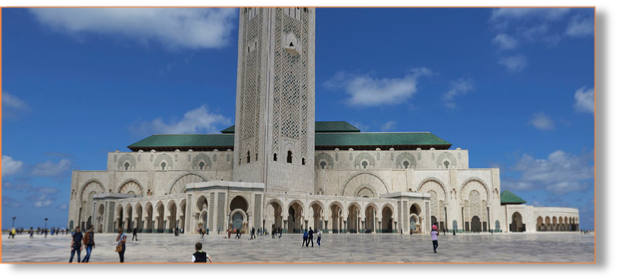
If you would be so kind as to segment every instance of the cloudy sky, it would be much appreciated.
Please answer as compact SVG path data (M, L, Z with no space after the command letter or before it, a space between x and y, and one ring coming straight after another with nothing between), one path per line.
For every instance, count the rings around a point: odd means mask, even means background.
M469 150L471 168L500 167L503 189L509 189L533 205L578 207L580 211L582 227L593 228L594 203L594 15L592 9L318 9L316 39L316 120L346 120L365 131L430 131L458 147ZM43 218L50 218L49 226L66 226L71 170L105 170L107 152L129 150L125 147L153 133L214 133L234 123L238 28L238 9L3 9L2 26L3 89L2 220L17 216L17 226L43 226Z

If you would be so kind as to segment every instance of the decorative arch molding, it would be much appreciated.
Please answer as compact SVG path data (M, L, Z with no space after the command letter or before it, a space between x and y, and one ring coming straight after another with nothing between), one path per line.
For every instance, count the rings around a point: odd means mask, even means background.
M457 166L457 160L455 156L449 152L444 152L440 154L437 159L437 165L439 166L443 166L443 168L447 169L456 168ZM450 162L448 167L444 165L445 160L446 161Z
M430 177L421 181L417 188L418 192L428 193L430 190L434 190L438 195L439 200L445 200L445 204L446 202L446 193L447 195L445 184L441 181L438 179L434 177ZM432 187L428 187L424 188L427 190L423 191L423 188L427 182L428 184L429 182L434 182L436 183L441 187L439 188Z
M380 209L377 205L372 202L369 203L365 206L364 211L365 212L370 208L372 208L376 210L376 212L377 214L379 209Z
M80 203L89 199L89 195L93 190L95 193L101 193L105 192L105 189L100 181L96 179L93 179L86 181L81 188L80 195ZM97 190L100 190L100 192L97 192ZM86 197L83 197L85 193ZM97 188L97 186L99 187L101 188Z
M399 154L396 159L396 168L401 169L414 169L417 165L415 157L410 153L409 152L406 152ZM408 166L406 167L403 163L407 160L408 162Z
M229 220L231 224L232 222L232 216L233 218L236 213L241 213L241 214L243 217L243 224L248 224L248 221L249 213L246 213L244 210L240 209L236 209L232 211L231 211L229 215Z
M322 152L320 152L315 156L315 160L314 162L316 169L333 169L334 165L334 161L332 156L326 153ZM325 163L324 168L322 168L322 162L324 162Z
M341 203L342 202L336 201L334 201L330 203L328 207L330 209L332 209L332 206L337 205L340 209L341 210L343 211L345 209Z
M285 212L286 213L291 206L296 203L300 206L302 212L301 215L303 218L305 213L305 206L303 202L297 199L296 199L292 201L291 201L286 208L287 209L283 209Z
M155 170L161 170L161 163L164 162L166 163L165 169L163 170L171 170L173 167L173 160L171 156L167 154L162 154L156 157L154 166Z
M278 204L281 208L283 212L284 209L284 205L279 199L273 198L269 200L265 205L267 208L271 203Z
M364 195L368 193L366 192L370 192L371 194L372 195L366 197L377 197L377 191L371 185L367 184L363 184L358 187L357 188L354 194L354 197L365 197Z
M134 170L136 166L136 161L134 156L130 154L124 154L126 155L121 156L119 160L118 161L118 169L116 169L122 171L129 170ZM125 169L125 163L129 163L128 169Z
M232 212L233 210L232 208L231 210L232 204L233 200L239 197L243 199L245 201L247 208L247 212L249 212L251 208L250 205L250 199L246 196L242 194L237 194L232 197L231 195L230 198L228 207ZM239 209L241 208L237 208L235 209Z
M143 194L143 188L139 181L131 178L124 181L120 184L117 190L117 193L123 193L127 194L131 191L135 192L134 193L134 194L142 196ZM134 184L129 184L129 183L133 183Z
M465 180L461 186L460 197L462 200L467 199L468 194L469 195L470 191L468 191L468 187L469 183L476 182L477 182L483 187L484 193L481 193L482 200L483 198L483 194L484 194L484 198L486 201L490 201L490 197L489 196L490 192L488 187L485 183L484 181L477 177L470 177L472 178L468 178L466 181Z
M197 170L207 170L211 169L212 165L211 159L208 155L204 153L201 153L193 157L192 164L192 169ZM204 163L204 165L200 167L200 163Z
M387 208L389 208L391 212L391 214L394 218L395 214L395 210L394 206L389 203L385 203L381 208L381 212L385 212L383 211Z
M346 209L347 209L349 213L349 209L353 206L355 206L360 212L362 208L363 209L357 202L353 202L349 203Z
M388 185L385 180L378 175L371 172L360 172L353 175L352 175L348 178L343 186L341 195L345 197L346 190L350 184L351 181L363 175L368 175L372 177L374 177L381 182L384 188L385 193L389 193L388 189L389 191ZM363 184L361 183L366 183L361 180L358 185ZM379 196L379 194L376 190L376 195ZM367 181L368 179L364 180Z
M174 180L171 184L169 188L168 194L180 193L184 193L186 189L186 184L191 183L207 182L208 180L206 178L199 174L192 172L187 172L177 177ZM194 177L186 177L192 175L199 177L199 179Z
M325 208L324 205L321 201L317 200L312 201L309 205L309 208L312 208L312 206L317 204L321 209L322 210L326 209Z
M376 166L374 157L371 154L367 153L361 153L355 157L354 164L354 168L365 169L367 169L372 168ZM368 165L369 166L364 166L362 165L363 161L367 161Z

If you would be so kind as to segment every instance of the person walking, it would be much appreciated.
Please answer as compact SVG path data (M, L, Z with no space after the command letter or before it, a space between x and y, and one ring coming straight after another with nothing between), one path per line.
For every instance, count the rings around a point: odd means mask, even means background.
M83 244L86 248L86 255L82 261L84 263L88 263L90 259L91 253L93 248L97 248L96 247L94 240L94 227L91 225L88 232L86 232L86 233L83 240Z
M200 231L201 239L205 239L204 238L205 231L204 230L200 228Z
M279 240L282 236L282 230L283 229L279 228Z
M256 239L255 238L255 229L253 226L251 230L250 240Z
M207 253L202 251L202 244L201 242L197 242L195 246L195 251L196 251L192 256L192 260L190 261L194 263L198 262L202 263L207 263L207 262L209 259L212 264L212 260L211 258Z
M322 233L320 228L317 232L317 243L320 248L321 245L321 239Z
M125 245L127 238L126 234L123 233L123 229L119 227L118 232L119 233L116 239L117 245L117 249L116 249L119 255L120 263L124 263L124 255L126 247ZM121 246L121 250L117 250L119 249L118 246Z
M72 236L71 249L71 253L69 261L69 263L72 263L75 253L77 253L77 262L80 263L80 254L83 247L82 248L82 243L83 235L80 231L79 225L75 228L75 232Z
M33 236L34 232L33 228L32 226L28 232L29 234L29 238L32 239L33 239Z
M177 226L174 231L174 235L177 236L179 236L179 230Z
M311 227L309 229L308 235L307 246L308 248L309 242L310 240L313 248L314 247L313 238L314 231L313 231Z
M431 233L432 240L434 253L437 253L438 244L438 240L437 237L439 234L439 232L436 225L435 224L432 228Z
M48 229L44 229L44 234L46 239L48 233Z
M206 228L206 235L209 235L209 228Z
M305 243L307 243L307 248L308 246L308 233L305 229L305 231L301 231L303 234L303 242L301 246L301 247L305 246Z
M235 239L240 239L241 237L240 229L238 228L236 228L236 234Z
M133 228L132 233L132 242L133 240L138 241L138 239L137 232L138 234L137 228Z

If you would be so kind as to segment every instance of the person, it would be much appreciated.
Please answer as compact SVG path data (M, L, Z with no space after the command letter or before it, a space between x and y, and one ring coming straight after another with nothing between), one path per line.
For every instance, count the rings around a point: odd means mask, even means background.
M313 231L311 227L309 229L308 235L307 246L308 248L309 242L310 240L313 248L314 247L313 238L314 231Z
M46 238L48 233L48 229L46 229L48 228L44 229L45 238Z
M435 224L432 228L431 233L432 240L434 253L437 253L438 244L438 240L437 237L439 234L439 232L436 225Z
M138 234L137 228L133 228L132 233L132 242L135 238L135 241L138 241L137 232Z
M33 228L32 226L28 232L29 234L29 238L32 239L33 239L33 236L34 232Z
M235 240L236 238L240 239L241 237L240 231L239 228L236 228L236 233Z
M317 232L317 243L320 248L321 245L321 239L322 233L320 228Z
M250 236L250 240L256 239L255 238L255 229L256 228L252 227Z
M118 232L119 233L116 239L117 245L122 246L122 248L120 252L118 252L120 261L120 263L124 263L124 257L125 249L126 249L125 245L127 238L126 234L123 233L123 229L119 227Z
M446 228L443 227L442 230L443 230L443 234L446 235Z
M86 255L82 261L84 263L88 263L90 259L91 253L93 248L97 248L96 247L94 240L94 227L91 225L88 232L86 232L86 233L83 240L83 244L86 248Z
M78 225L75 232L72 236L71 249L71 253L69 261L69 263L72 263L75 253L77 253L77 262L80 263L80 254L83 247L82 248L82 243L83 235L80 231L80 229Z
M232 238L231 237L231 232L229 228L227 229L228 235L228 239Z
M283 229L279 228L279 240L282 236L282 230Z
M209 259L212 264L212 260L211 258L207 253L202 251L202 244L201 242L197 242L195 246L195 251L196 251L192 256L192 260L190 261L194 263L199 262L203 262L207 263L207 262Z
M204 238L204 234L205 234L204 230L203 230L200 228L199 230L201 237L202 240Z
M206 228L206 235L210 234L209 233L209 228Z
M305 229L305 231L303 231L303 242L301 246L302 248L305 244L306 242L307 244L307 248L308 246L308 233Z
M179 236L179 230L177 226L174 231L175 236Z

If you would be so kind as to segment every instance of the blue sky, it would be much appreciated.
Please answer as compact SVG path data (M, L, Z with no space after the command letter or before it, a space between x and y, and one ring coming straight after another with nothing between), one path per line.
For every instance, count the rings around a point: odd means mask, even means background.
M365 131L429 131L463 149L469 150L471 168L500 167L503 190L507 188L534 205L579 207L582 228L593 228L594 198L594 9L440 9L317 9L316 33L316 120L346 120ZM2 9L3 138L2 161L2 228L10 227L10 217L17 216L16 226L43 226L44 217L50 218L48 226L67 226L71 170L105 170L107 151L128 151L126 146L154 133L216 133L234 122L238 29L238 10L176 9Z

